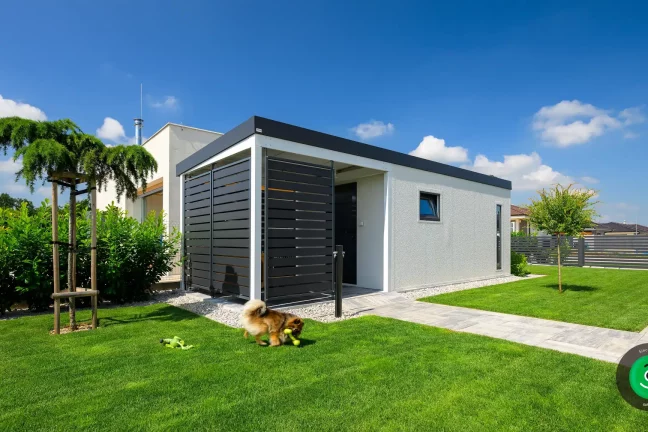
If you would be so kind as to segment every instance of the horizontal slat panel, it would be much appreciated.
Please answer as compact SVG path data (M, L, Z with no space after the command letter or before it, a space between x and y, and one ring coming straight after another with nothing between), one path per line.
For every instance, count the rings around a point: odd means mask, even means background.
M194 178L189 179L185 180L185 189L187 189L192 188L205 183L209 184L210 179L209 176L209 172L207 172L203 174Z
M229 275L217 273L213 273L213 284L216 285L220 283L228 283L234 286L238 286L237 285L249 287L250 282L248 278Z
M214 222L213 227L214 230L222 230L239 229L243 228L244 229L250 227L250 222L248 218L243 220L221 221Z
M279 170L311 175L322 177L326 177L331 178L332 171L330 167L325 167L319 168L312 166L289 163L270 159L268 159L268 170Z
M208 214L206 215L190 217L185 216L185 227L190 227L196 224L209 223L211 220L211 215Z
M249 298L250 291L249 288L241 285L232 285L223 283L221 285L223 293L229 294L236 295L240 297Z
M313 194L292 192L288 192L273 190L269 190L268 195L269 199L275 199L296 200L312 202L332 203L332 197L329 195L319 195Z
M305 211L278 210L277 210L275 210L270 213L268 217L271 219L281 218L282 219L292 219L315 220L332 220L332 213L309 212Z
M210 212L211 208L209 207L210 206L199 209L189 210L185 209L185 216L191 217L208 215Z
M281 209L300 210L321 211L325 212L332 211L332 206L327 203L317 203L297 201L278 200L270 199L268 202L268 207L271 209Z
M214 222L221 221L233 220L238 219L249 219L250 215L250 209L244 210L231 212L219 213L213 213L213 218Z
M302 257L324 255L331 255L332 253L331 248L277 248L273 249L268 249L268 257L295 257L299 256Z
M271 248L280 248L297 246L312 247L321 246L325 246L332 247L333 239L318 238L312 239L313 238L299 239L285 239L281 238L277 239L271 237L268 242L268 246Z
M213 247L221 247L242 248L249 247L250 243L250 239L227 239L215 238L211 241L213 241ZM198 239L194 241L199 241Z
M248 247L242 248L231 248L213 247L213 254L216 256L241 257L247 257L249 262L250 251L249 250L249 241L248 243ZM218 258L213 258L216 260Z
M274 287L287 286L298 285L307 283L326 282L331 282L333 277L331 273L326 274L308 275L303 276L287 277L268 277L268 283L269 287Z
M213 201L214 205L218 204L222 204L236 201L247 200L250 198L249 190L245 190L239 192L222 195L215 197Z
M269 265L274 267L283 266L311 265L331 265L333 262L333 256L319 256L317 257L292 257L288 258L278 257L269 257Z
M331 187L317 186L285 181L273 180L272 178L268 180L268 187L299 192L306 192L319 194L330 195L331 193Z
M203 200L197 201L185 204L185 210L190 210L199 208L208 207L210 206L210 201L209 199L205 199Z
M268 295L268 298L274 298L288 296L294 296L309 293L313 293L332 292L332 282L317 282L319 283L305 284L296 286L278 287L269 287L267 291Z
M243 181L214 189L214 197L221 196L225 194L229 194L250 189L250 181Z
M223 187L227 185L244 181L249 181L250 177L250 172L242 172L240 173L221 178L217 179L214 179L214 188Z
M242 277L249 278L249 268L245 267L237 267L229 265L214 265L213 269L214 273L236 275Z
M241 238L250 239L250 229L238 229L236 230L213 230L213 238Z
M294 220L270 219L268 223L269 228L291 228L314 229L332 229L332 221L307 221L303 220L299 221Z
M196 262L207 263L209 263L210 259L210 255L208 254L188 253L189 257L188 256L188 261L192 264ZM209 249L208 248L204 250L206 250L208 253Z
M208 239L212 236L210 231L197 231L195 232L189 232L185 234L185 239L191 240L194 239Z
M206 288L209 288L209 279L202 278L198 277L191 277L191 286L195 285Z
M207 271L194 268L193 269L192 267L191 272L192 277L198 277L206 279L209 279L209 273L208 269Z
M207 262L197 262L193 261L192 263L191 261L191 269L194 269L206 271L210 271L210 269L211 263Z
M231 203L214 205L213 208L214 213L219 213L235 211L245 209L250 209L250 204L249 199L245 201L240 201Z
M210 245L210 239L186 239L185 242L187 246L194 247L198 246L199 247L209 247Z
M209 200L211 193L209 188L208 187L205 191L191 195L185 194L185 198L184 201L185 203L189 203L202 200L205 199Z
M213 172L214 179L217 179L239 173L245 171L250 171L250 160L246 160L239 163L233 164L226 167L220 168L216 168Z
M301 275L321 273L330 273L334 270L332 265L321 265L319 266L311 266L289 267L281 267L277 268L271 267L268 272L270 276L280 276Z
M205 223L196 224L190 225L185 225L185 234L192 232L202 231L206 231L211 232L209 220Z
M308 230L274 229L268 229L268 238L274 238L332 238L332 230Z
M250 261L250 257L234 257L230 256L214 255L213 258L213 263L217 265L219 264L226 265L230 265L238 267L249 267Z
M206 246L192 246L188 244L186 244L186 248L187 254L192 254L192 256L197 254L200 255L209 255L209 246L205 247Z
M273 171L275 170L269 172L269 176L271 179L301 183L324 186L328 187L330 190L332 187L332 183L330 178L317 177L308 175L304 175L296 173L281 171Z

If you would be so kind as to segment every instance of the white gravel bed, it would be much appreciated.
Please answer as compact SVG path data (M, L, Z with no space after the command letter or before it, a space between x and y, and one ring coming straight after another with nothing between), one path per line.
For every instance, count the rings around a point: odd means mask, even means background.
M479 288L512 282L544 276L531 274L524 277L512 276L508 276L488 279L462 283L445 285L408 291L400 292L405 297L414 300L426 297L438 295L446 293Z

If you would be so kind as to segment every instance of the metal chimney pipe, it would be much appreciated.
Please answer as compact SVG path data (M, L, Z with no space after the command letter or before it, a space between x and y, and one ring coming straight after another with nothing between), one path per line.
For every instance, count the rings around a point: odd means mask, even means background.
M142 145L142 133L143 119L139 118L135 118L134 120L135 128L135 134L136 144L138 145Z

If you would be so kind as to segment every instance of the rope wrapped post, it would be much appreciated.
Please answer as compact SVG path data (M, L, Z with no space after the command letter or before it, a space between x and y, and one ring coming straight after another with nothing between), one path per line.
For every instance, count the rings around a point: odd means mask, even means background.
M97 292L97 220L96 216L97 212L96 205L96 185L93 181L89 186L90 187L91 207L91 290ZM96 329L97 325L97 310L98 294L91 297L92 307L92 329Z
M59 255L58 240L58 186L56 181L52 181L52 240L53 262L53 276L54 294L60 293ZM54 334L60 334L60 298L56 297L54 300Z

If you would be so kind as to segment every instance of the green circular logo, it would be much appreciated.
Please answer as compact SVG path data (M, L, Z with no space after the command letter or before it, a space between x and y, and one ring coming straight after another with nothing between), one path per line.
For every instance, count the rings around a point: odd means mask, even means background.
M648 355L636 359L635 361L630 369L629 376L629 380L631 388L638 396L648 400Z
M648 344L641 344L630 349L621 359L617 367L616 382L621 395L627 402L636 408L643 410L648 410Z

